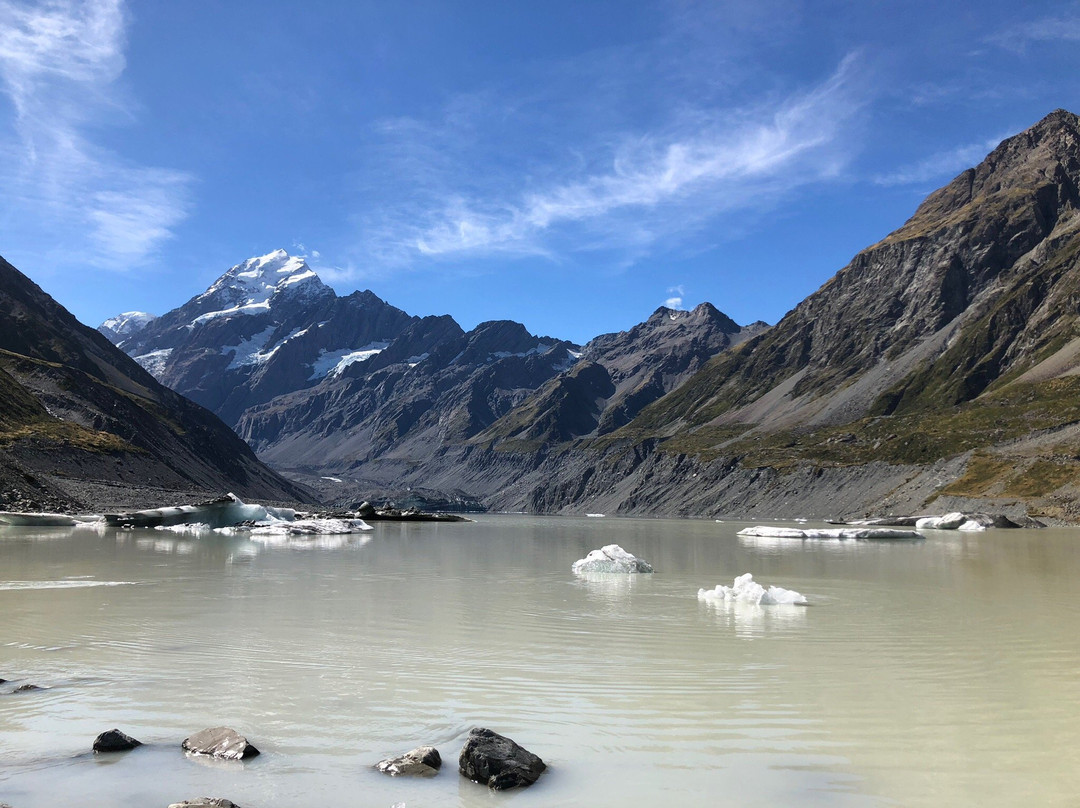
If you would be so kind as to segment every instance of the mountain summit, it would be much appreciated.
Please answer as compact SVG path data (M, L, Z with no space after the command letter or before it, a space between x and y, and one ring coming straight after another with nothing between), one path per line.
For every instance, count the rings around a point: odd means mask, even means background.
M263 256L251 258L226 270L206 291L160 317L120 334L108 321L99 328L160 381L218 413L227 423L234 424L245 409L286 393L314 385L326 375L334 375L352 363L365 360L377 354L416 320L367 291L340 297L300 258L278 250Z

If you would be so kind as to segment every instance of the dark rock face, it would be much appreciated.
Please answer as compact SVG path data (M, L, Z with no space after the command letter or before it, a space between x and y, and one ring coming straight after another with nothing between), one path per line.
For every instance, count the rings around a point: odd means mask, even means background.
M459 757L459 768L462 775L476 782L483 783L496 790L528 786L534 783L547 767L542 760L510 739L486 728L472 728Z
M133 749L141 745L141 742L127 735L118 729L115 728L99 734L93 743L93 751L103 753L126 751Z
M95 330L86 327L20 272L0 258L0 430L13 436L0 450L0 496L11 510L64 510L70 507L87 507L64 492L65 481L102 480L187 490L195 489L232 490L245 496L302 500L308 496L258 462L250 450L216 416L166 388Z
M441 757L437 749L431 746L421 746L401 756L380 761L375 767L380 771L395 776L411 775L416 776L434 776L440 768L442 763Z
M486 322L465 334L448 318L425 318L400 339L409 341L408 351L394 343L367 362L356 364L312 387L249 409L240 420L236 429L265 459L283 467L340 470L371 462L389 467L398 462L417 465L447 445L467 441L515 407L542 384L570 367L575 362L575 345L529 334L518 323Z
M183 749L194 754L206 755L227 760L239 760L251 758L260 754L259 750L248 742L246 738L240 735L236 731L226 727L215 727L206 729L196 733L186 739L182 743Z

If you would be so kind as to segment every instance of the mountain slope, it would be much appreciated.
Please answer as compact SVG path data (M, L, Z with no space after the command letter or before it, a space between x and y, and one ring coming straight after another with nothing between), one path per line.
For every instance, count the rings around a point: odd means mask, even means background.
M540 429L548 412L541 407L503 434L538 437L537 442L496 440L445 454L399 481L437 486L452 481L491 504L508 510L638 512L709 515L836 516L960 506L1037 512L1072 519L1080 518L1080 209L1080 118L1061 109L996 148L986 159L928 198L899 230L864 251L775 326L715 356L678 388L645 407L631 422L609 433L565 441L566 431ZM599 386L581 384L578 398L600 395Z
M248 447L212 414L163 386L95 330L86 327L9 263L0 258L0 454L3 458L5 489L0 495L5 505L95 505L78 501L79 481L129 482L133 485L166 489L214 491L234 490L240 496L299 500L311 496L258 463Z
M1059 110L1023 133L1003 142L978 167L968 170L928 198L902 228L866 250L766 334L716 360L653 411L643 423L651 426L754 423L765 429L839 424L870 413L885 415L923 407L952 406L974 398L1014 367L1020 367L1069 329L1050 306L1049 290L1073 269L1080 156L1076 115ZM1067 300L1075 282L1070 278L1060 292Z

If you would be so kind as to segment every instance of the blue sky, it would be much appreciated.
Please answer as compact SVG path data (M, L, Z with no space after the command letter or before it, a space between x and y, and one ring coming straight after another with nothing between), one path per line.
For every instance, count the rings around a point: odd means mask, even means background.
M280 247L301 255L342 294L363 287L415 315L451 313L466 328L486 319L515 318L537 333L577 340L629 327L666 302L688 308L707 300L740 322L775 321L863 249L903 223L926 194L978 160L998 142L1060 107L1080 112L1080 2L801 2L797 0L538 2L309 2L172 0L0 1L0 252L90 325L124 309L162 313L200 292L232 264Z

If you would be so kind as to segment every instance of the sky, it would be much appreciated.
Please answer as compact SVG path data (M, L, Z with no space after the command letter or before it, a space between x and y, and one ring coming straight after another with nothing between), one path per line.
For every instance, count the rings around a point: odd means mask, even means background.
M120 0L0 0L0 253L90 326L128 309L161 314L203 291L232 264L282 248L300 256L340 293L366 288L413 315L452 314L466 329L488 319L518 319L534 333L583 342L600 333L630 328L661 305L686 309L708 300L738 322L776 321L862 250L904 223L924 196L979 160L999 142L1061 107L1080 113L1080 2L713 0L434 1Z

